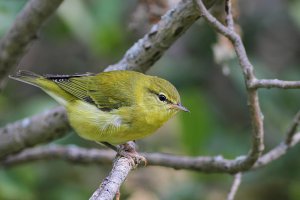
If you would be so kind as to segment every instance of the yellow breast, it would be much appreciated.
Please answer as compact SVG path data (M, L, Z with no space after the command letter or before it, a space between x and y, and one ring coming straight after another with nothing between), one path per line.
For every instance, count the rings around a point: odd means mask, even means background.
M71 125L80 136L86 139L95 141L104 142L108 142L112 144L121 144L131 140L136 140L144 137L152 133L162 125L168 119L163 117L153 117L153 115L157 115L159 112L152 111L148 111L144 109L131 107L124 107L108 112L102 111L93 105L86 103L82 101L73 101L66 106L69 120ZM138 112L135 110L139 110ZM143 112L139 111L143 110Z

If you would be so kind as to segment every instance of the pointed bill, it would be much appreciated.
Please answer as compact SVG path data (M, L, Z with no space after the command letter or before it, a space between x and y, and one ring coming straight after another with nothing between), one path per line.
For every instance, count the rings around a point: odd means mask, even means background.
M186 112L191 112L189 110L180 103L176 104L173 104L173 107L183 111Z

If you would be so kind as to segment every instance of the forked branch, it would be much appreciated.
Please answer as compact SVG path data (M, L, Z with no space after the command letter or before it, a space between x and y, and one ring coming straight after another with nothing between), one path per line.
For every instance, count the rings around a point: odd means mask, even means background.
M260 107L258 95L256 89L250 88L250 85L253 80L256 80L254 73L254 69L248 58L245 48L242 42L241 38L234 30L234 25L233 18L231 10L231 0L225 0L226 6L226 17L227 27L220 22L213 16L210 14L201 0L197 0L199 10L201 14L208 24L212 26L216 31L220 33L226 37L232 42L239 61L240 65L242 69L246 85L248 99L248 103L250 115L252 123L253 130L252 137L252 146L250 151L248 155L240 159L236 159L236 160L230 167L232 171L236 173L240 171L244 171L251 168L263 152L264 148L263 138L264 134L263 121L263 116Z

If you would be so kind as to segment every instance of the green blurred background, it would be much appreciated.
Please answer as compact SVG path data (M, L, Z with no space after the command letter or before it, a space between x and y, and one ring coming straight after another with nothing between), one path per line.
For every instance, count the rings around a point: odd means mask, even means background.
M215 32L205 23L199 19L164 55L147 73L163 77L171 81L180 91L184 105L191 110L190 114L182 113L171 120L155 134L138 142L140 151L161 152L184 155L201 155L209 156L222 155L230 159L247 153L250 146L251 129L247 107L245 88L241 71L236 59L228 59L222 64L216 64L213 54L213 45L218 41ZM20 62L17 69L24 69L43 74L66 74L102 71L107 65L115 63L122 58L126 50L149 30L148 20L137 20L136 13L138 12L137 1L131 0L65 0L58 10L44 25L38 34L38 38ZM250 59L254 66L258 78L275 78L289 80L299 80L300 64L300 1L294 0L285 1L275 0L253 0L251 1L240 1L240 15L238 20L242 29L243 39ZM56 161L40 161L6 169L0 168L0 200L51 200L55 199L72 200L88 199L103 178L109 173L111 166L89 165L79 165L58 160ZM225 174L208 174L158 167L140 168L131 173L121 190L122 199L169 200L214 200L225 199L231 185L232 177ZM300 200L300 172L299 145L289 151L285 156L262 169L244 174L243 181L235 199L254 200ZM265 119L265 138L266 150L273 148L281 141L294 115L299 109L300 90L263 89L259 91L262 109ZM0 126L57 106L57 103L39 89L9 79L6 87L0 96ZM0 37L3 37L12 24L16 16L27 1L23 0L0 0ZM98 145L81 139L73 132L66 137L52 143L73 144L80 146L102 148Z

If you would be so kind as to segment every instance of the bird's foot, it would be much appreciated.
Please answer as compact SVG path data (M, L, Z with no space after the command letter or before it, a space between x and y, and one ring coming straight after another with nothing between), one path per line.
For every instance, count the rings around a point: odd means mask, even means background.
M136 168L139 164L144 163L144 167L145 166L147 165L147 161L145 157L140 155L135 149L134 145L133 145L129 143L124 143L126 144L119 145L118 152L119 155L129 159L131 160L131 163L134 168Z

